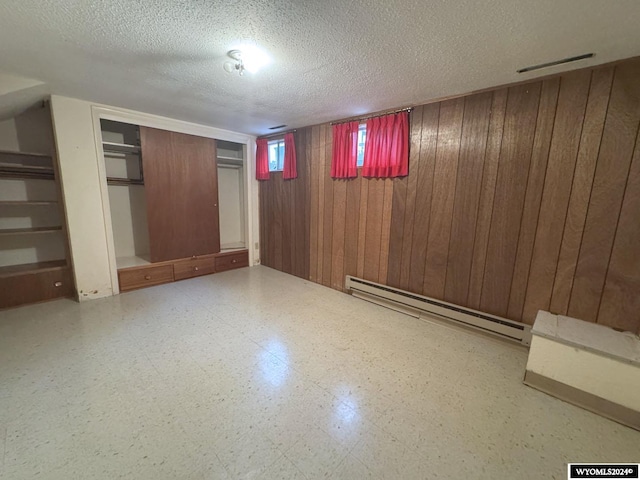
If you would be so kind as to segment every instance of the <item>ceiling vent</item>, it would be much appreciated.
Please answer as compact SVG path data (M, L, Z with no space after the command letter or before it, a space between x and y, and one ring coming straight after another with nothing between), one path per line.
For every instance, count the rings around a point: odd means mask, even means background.
M589 53L581 55L550 62L536 65L523 68L517 70L517 73L523 73L545 68L558 65L563 64L569 63L584 59L591 58L596 54L592 53Z

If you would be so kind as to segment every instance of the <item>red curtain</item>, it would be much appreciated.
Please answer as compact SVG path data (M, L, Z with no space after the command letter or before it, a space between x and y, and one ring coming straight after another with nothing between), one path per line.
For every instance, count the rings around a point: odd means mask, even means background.
M297 178L297 165L295 143L293 133L286 133L284 139L285 150L284 154L283 179L293 179Z
M363 168L362 173L364 177L386 178L404 176L408 175L409 151L408 122L408 111L369 119L366 125L366 137Z
M348 178L357 177L357 159L358 135L359 121L350 122L333 125L333 148L331 170L331 178Z
M269 171L268 150L267 139L257 139L256 142L257 147L256 152L256 180L268 180L270 176Z

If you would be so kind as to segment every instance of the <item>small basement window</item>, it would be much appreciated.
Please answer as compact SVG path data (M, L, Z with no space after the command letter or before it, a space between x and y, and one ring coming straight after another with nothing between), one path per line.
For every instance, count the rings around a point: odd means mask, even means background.
M282 171L284 168L284 158L285 144L283 139L278 140L268 141L268 153L269 171Z
M359 124L357 143L357 167L362 167L364 160L364 154L366 138L366 123Z

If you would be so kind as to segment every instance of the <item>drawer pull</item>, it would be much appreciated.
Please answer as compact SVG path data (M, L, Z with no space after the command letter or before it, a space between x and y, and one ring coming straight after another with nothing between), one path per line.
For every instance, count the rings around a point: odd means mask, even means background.
M151 280L151 275L145 275L145 280Z
M56 281L55 283L54 281L54 286L56 287L60 287L62 286L62 282L60 281Z
M230 263L237 263L237 259L232 259L232 262Z
M198 266L194 267L194 271L198 271L200 269L197 267Z

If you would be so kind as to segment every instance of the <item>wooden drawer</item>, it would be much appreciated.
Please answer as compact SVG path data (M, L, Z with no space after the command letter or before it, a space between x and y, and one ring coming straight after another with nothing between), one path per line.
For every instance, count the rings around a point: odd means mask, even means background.
M174 276L175 280L179 280L215 273L216 267L215 257L209 255L209 257L180 261L175 263L173 267L174 269Z
M216 259L216 271L219 272L237 268L245 267L249 265L248 258L248 251L246 250L244 251L235 252L219 255Z
M74 292L74 287L72 275L70 268L66 267L42 272L27 273L0 277L0 308L4 308L43 301L63 297L73 296Z
M130 268L119 270L118 273L120 291L126 291L171 282L174 280L173 271L173 265L149 266Z

